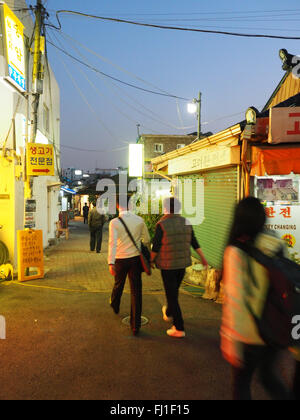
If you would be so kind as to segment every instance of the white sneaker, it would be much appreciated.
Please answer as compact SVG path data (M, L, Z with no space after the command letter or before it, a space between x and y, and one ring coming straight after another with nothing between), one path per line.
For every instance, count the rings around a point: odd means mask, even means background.
M168 307L164 306L162 307L163 319L163 320L167 322L171 322L172 320L172 318L167 316L166 311L167 313L167 308Z
M177 330L175 326L174 325L171 329L167 330L167 335L168 335L175 338L184 338L186 335L185 331L181 331Z

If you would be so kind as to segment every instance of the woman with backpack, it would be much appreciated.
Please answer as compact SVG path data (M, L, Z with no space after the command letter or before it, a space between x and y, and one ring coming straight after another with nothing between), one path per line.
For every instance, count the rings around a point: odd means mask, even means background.
M249 197L240 202L236 208L228 244L224 254L223 271L223 277L225 293L221 332L221 349L224 357L232 367L233 389L233 400L251 400L251 383L255 371L259 370L261 382L266 390L274 400L290 400L290 394L276 371L277 362L281 352L266 344L261 337L255 318L259 319L262 315L267 296L269 285L269 281L266 269L242 250L243 244L251 244L267 255L273 256L284 247L283 242L270 234L264 232L264 227L266 220L265 210L258 199Z

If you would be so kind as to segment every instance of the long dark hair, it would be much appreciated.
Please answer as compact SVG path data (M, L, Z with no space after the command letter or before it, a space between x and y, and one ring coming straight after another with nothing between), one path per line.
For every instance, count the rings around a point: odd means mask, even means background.
M239 202L236 207L233 221L228 241L228 245L232 245L238 240L247 240L254 241L258 234L262 232L266 221L266 216L264 207L258 199L254 197L247 197Z

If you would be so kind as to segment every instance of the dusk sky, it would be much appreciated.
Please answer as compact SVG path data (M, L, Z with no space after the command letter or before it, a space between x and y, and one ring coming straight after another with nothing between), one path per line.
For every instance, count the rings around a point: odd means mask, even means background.
M261 110L284 75L278 53L281 48L285 48L294 55L300 54L300 41L277 39L249 38L150 28L100 20L60 13L61 31L48 27L48 40L99 71L130 84L159 93L169 94L191 100L202 91L202 131L218 132L244 119L246 109L251 105ZM140 132L146 134L186 134L197 130L197 122L195 117L187 113L187 101L145 92L122 84L98 73L76 62L49 44L48 49L50 62L61 90L61 124L62 166L88 169L127 166L128 156L128 143L137 141L137 124L140 124ZM58 26L54 11L63 9L77 11L94 15L162 25L256 34L265 34L300 37L300 9L299 0L268 0L247 2L234 0L216 0L212 2L197 0L127 0L111 0L107 1L89 0L47 0L46 6L50 16L48 23Z

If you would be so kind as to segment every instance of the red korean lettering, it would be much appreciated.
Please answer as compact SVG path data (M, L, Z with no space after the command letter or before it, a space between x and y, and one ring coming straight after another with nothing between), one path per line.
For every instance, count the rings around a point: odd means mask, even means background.
M292 130L287 131L287 135L300 135L300 120L296 120L295 122L294 120L294 128L293 132ZM300 113L290 113L289 116L289 118L296 118L300 119Z

